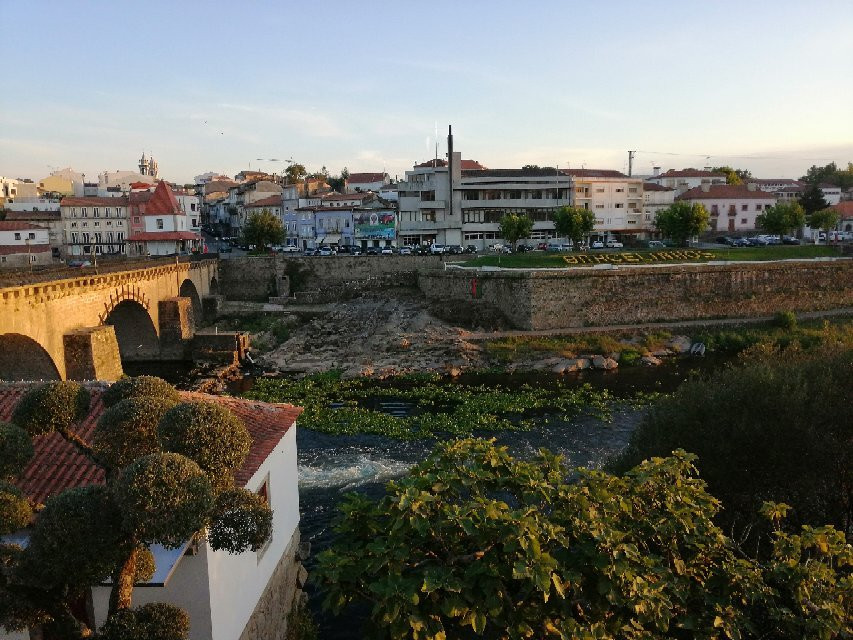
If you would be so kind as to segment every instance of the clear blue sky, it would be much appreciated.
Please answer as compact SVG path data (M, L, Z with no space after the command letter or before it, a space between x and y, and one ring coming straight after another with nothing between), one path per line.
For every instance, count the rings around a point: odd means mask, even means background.
M314 171L325 165L331 172L388 170L393 176L430 157L437 123L442 155L448 123L453 125L456 149L492 168L517 167L527 163L626 169L628 149L638 149L634 172L649 173L654 163L669 168L721 163L750 168L757 177L798 177L812 164L853 161L853 8L851 0L701 2L508 2L498 1L360 2L78 1L0 0L4 31L0 44L5 86L0 94L0 175L41 179L54 167L70 166L92 177L104 170L133 169L142 150L153 153L165 178L183 183L205 170L233 173L248 167L279 171L283 165L257 159L295 159Z

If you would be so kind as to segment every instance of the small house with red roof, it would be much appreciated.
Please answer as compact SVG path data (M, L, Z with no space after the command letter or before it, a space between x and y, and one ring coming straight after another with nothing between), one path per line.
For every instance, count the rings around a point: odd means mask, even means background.
M159 181L153 192L148 195L143 190L129 197L136 205L131 215L132 230L128 238L129 254L133 256L159 256L191 253L200 250L202 243L200 235L192 230L188 216L178 201L170 186L164 181Z
M349 194L372 191L377 192L390 182L390 178L388 174L384 172L370 172L366 173L354 173L350 174L345 181L345 193Z
M25 221L0 221L0 267L6 267L47 264L52 263L52 255L48 228Z
M284 637L287 613L305 575L297 559L299 542L299 505L296 442L296 419L303 409L289 404L275 404L189 392L180 392L184 402L206 401L223 405L244 422L252 439L250 450L243 465L235 475L237 485L264 496L273 509L273 534L263 549L236 554L212 550L205 539L195 542L188 541L176 550L155 545L151 548L156 566L153 578L134 589L132 606L156 602L171 603L184 609L190 617L190 640L228 640ZM66 489L104 483L104 471L56 432L34 437L35 454L15 483L35 508ZM101 398L106 385L96 383L89 386L92 399L88 415L73 428L75 435L91 445L96 423L105 408ZM88 604L81 613L90 627L103 625L108 608L109 585L93 585L86 599ZM16 404L30 386L23 384L0 384L0 421L9 421ZM6 541L26 545L27 529L10 536ZM7 634L0 626L0 639L29 637Z
M756 217L776 204L776 197L771 193L759 190L755 184L745 185L736 185L704 183L700 186L689 190L678 196L677 200L703 204L710 214L709 230L714 231L730 232L756 230Z

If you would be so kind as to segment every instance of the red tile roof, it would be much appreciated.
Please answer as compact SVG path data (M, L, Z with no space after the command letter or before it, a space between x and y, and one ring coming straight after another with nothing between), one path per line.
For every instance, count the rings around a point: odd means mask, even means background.
M715 184L710 184L707 192L701 187L696 187L688 190L676 199L683 200L708 199L731 199L735 200L750 199L758 199L767 200L775 202L775 197L771 193L758 190L753 191L749 190L747 186L741 185Z
M43 504L47 498L66 489L104 482L104 471L84 456L58 434L51 433L34 438L35 455L15 483L34 504ZM234 476L239 487L246 484L294 424L302 408L287 404L275 404L189 392L179 392L184 401L205 401L217 403L233 411L245 424L252 438L250 451L243 465ZM90 388L92 399L90 413L74 431L86 442L91 442L96 422L104 410L101 396L105 384L93 384ZM0 420L8 421L18 400L30 386L29 384L0 384Z
M166 182L161 180L158 184L147 204L145 212L146 215L172 215L181 213L180 206L171 189Z
M691 168L687 169L679 170L668 170L668 171L653 177L652 179L676 177L716 177L726 179L726 174L704 170L699 170Z
M619 171L615 170L585 169L560 169L561 174L577 177L593 177L616 178L628 178L625 174Z
M51 246L47 243L41 244L33 244L29 245L29 249L26 245L0 245L0 255L11 255L18 254L22 255L49 252L51 250Z
M667 187L651 182L644 182L643 187L644 191L674 191L675 189L671 187Z
M384 182L386 175L383 171L378 173L353 173L348 176L347 180L347 184L358 184L378 182Z
M371 199L374 197L372 193L366 192L361 193L345 194L332 193L322 197L322 201L338 201L359 200L363 201L367 199Z
M123 196L119 197L66 197L61 199L60 204L62 207L71 206L127 206L127 198Z
M853 218L853 201L844 201L830 207L832 209L836 210L839 214L842 219Z
M749 183L753 183L765 185L773 184L786 185L796 185L803 184L799 181L794 179L778 178L763 179L757 178L750 178L746 181Z
M158 232L139 232L128 237L128 241L162 241L185 240L199 240L200 236L194 232L188 231L162 231Z
M38 226L25 221L0 221L0 231L13 231L35 229L45 230L45 227Z
M61 221L61 216L59 211L6 211L6 221L31 221L35 220L42 221Z
M279 194L274 196L270 196L244 205L245 209L253 208L276 207L282 207L282 198Z

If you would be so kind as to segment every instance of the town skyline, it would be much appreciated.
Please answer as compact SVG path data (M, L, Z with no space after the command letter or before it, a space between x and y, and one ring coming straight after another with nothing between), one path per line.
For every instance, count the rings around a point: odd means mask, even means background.
M386 171L393 177L436 155L445 157L447 126L452 123L458 151L492 169L530 164L627 170L628 150L636 150L634 174L650 174L653 166L676 168L728 165L750 169L755 177L800 177L810 165L845 164L853 157L853 130L848 107L853 97L844 66L853 49L845 32L853 22L853 5L827 1L808 4L782 2L768 9L725 2L672 14L664 3L579 8L550 2L523 9L501 2L485 10L436 2L428 10L384 5L357 10L333 1L321 15L308 8L262 5L224 17L225 3L147 3L145 8L81 3L9 5L5 9L15 27L0 46L9 68L43 70L35 91L0 96L0 175L38 180L68 165L92 179L105 170L133 170L142 151L157 157L163 177L182 184L209 170L232 175L249 168L279 174L290 158L312 170ZM63 25L47 41L39 35L48 23ZM790 25L784 35L772 26Z

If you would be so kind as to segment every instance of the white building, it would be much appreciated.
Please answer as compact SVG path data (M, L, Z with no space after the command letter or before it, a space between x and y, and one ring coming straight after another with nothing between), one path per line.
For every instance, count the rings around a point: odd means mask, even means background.
M388 174L383 171L378 173L353 173L349 175L345 181L345 193L349 194L368 191L377 192L390 183L390 178Z
M251 628L254 638L284 637L291 603L298 592L299 499L297 466L296 419L302 409L293 406L182 392L182 400L215 402L234 412L245 424L252 439L251 448L245 462L235 475L236 484L265 497L273 511L273 536L261 550L234 554L212 550L204 537L195 546L189 542L174 551L154 545L156 572L149 582L133 589L133 607L155 602L166 602L185 609L190 619L190 640L237 640ZM50 486L50 494L90 483L94 473L90 462L78 454L72 446L51 435L35 437L35 456L29 465L42 471L37 477L20 481L20 488L33 502L43 503L47 498L45 486ZM86 621L90 627L103 625L108 608L109 588L91 587L92 618ZM0 419L8 420L13 406L25 388L21 384L0 387ZM83 422L80 432L91 434L103 405L96 401L102 390L93 387L93 411ZM49 482L44 476L44 469L55 469L56 478ZM30 637L6 635L0 627L0 638ZM21 478L29 478L26 468Z
M650 230L654 227L654 221L658 212L670 206L675 202L676 190L671 187L665 187L654 183L646 182L643 186L643 223L644 227Z
M129 230L128 221L128 201L126 197L112 198L88 197L71 197L60 200L60 207L64 238L64 256L69 257L90 257L102 255L117 255L126 253L126 241Z
M821 183L819 187L825 200L829 206L837 205L841 201L842 195L842 188L831 184Z
M654 167L654 175L646 178L646 182L650 182L667 187L674 188L679 195L689 190L708 184L726 184L726 175L722 173L716 173L709 170L710 169L699 170L691 168L679 170L669 170L663 173L659 173L659 167Z
M388 202L398 202L398 187L396 183L390 183L379 189L378 193L379 197Z
M643 188L643 179L635 177L629 177L616 170L576 169L568 169L561 172L572 177L572 205L591 210L595 213L595 230L602 237L617 235L621 237L628 235L639 236L647 231L643 210L644 203Z
M17 221L0 221L0 267L21 266L43 264L51 264L52 256L48 229L27 222Z
M201 236L190 228L190 218L181 206L171 188L165 181L160 181L154 191L144 204L144 209L140 206L140 215L133 218L140 217L141 227L134 221L133 230L128 239L130 246L130 255L143 256L148 255L152 256L184 254L201 250Z
M199 197L182 189L179 189L173 192L180 207L187 217L188 229L195 232L199 232L201 223L201 210Z
M777 203L774 195L760 190L754 185L703 184L680 195L677 199L692 203L697 202L703 204L710 214L709 230L720 232L750 231L756 229L756 217Z
M793 187L802 187L803 183L797 180L785 178L769 178L765 179L751 178L746 182L749 184L755 184L757 188L763 191L774 193L780 190Z

